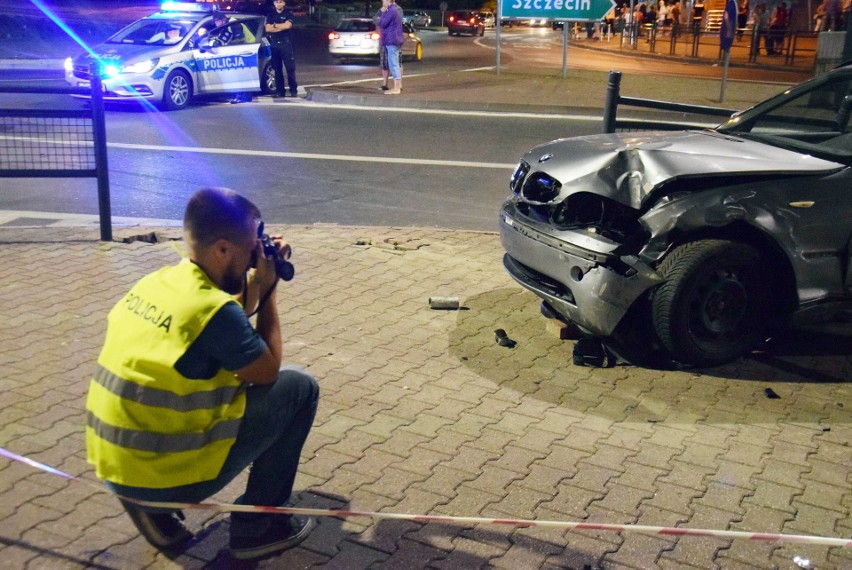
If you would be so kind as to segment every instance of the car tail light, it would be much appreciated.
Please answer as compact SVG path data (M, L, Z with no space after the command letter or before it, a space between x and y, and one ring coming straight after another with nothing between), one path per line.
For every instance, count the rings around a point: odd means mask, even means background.
M450 16L449 18L449 22L451 23L455 21L455 16Z
M369 34L369 39L376 41L378 41L380 38L380 34L376 32Z
M476 18L474 17L470 19L470 23L472 24L476 24Z
M335 40L340 39L340 34L335 32L330 32L328 35L328 39L331 40Z

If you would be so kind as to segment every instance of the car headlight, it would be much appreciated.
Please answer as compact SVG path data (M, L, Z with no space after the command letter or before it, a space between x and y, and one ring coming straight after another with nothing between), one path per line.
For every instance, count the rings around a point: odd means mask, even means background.
M121 68L121 73L146 73L154 69L159 62L159 58L155 58L148 60L142 61L126 65Z
M510 181L510 189L514 194L519 195L521 190L523 181L530 170L530 166L525 160L521 160L515 170Z
M539 171L529 175L523 183L521 190L521 194L522 198L529 202L543 204L552 202L559 196L561 189L561 183L553 177L546 173Z

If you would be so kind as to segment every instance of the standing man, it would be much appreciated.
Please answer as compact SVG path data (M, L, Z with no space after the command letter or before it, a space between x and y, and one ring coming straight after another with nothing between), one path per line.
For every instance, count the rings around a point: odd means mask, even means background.
M281 367L282 343L275 289L278 283L274 257L289 257L290 247L274 239L275 256L267 257L259 242L260 214L254 203L228 189L203 189L192 195L185 210L184 231L189 258L145 276L110 310L105 340L88 393L86 438L88 461L95 466L98 475L119 497L130 518L147 542L165 551L193 538L181 522L182 512L142 507L133 501L199 502L216 493L251 464L245 492L236 502L243 504L282 506L290 499L301 451L313 423L319 397L317 382L299 367ZM230 549L234 559L252 559L294 546L306 538L316 523L310 517L246 513L231 514ZM257 305L257 325L253 328L246 314Z
M286 96L285 90L284 75L282 67L286 69L287 82L291 97L296 97L298 93L295 66L294 53L291 40L291 30L293 26L293 20L289 11L285 10L286 0L272 0L272 7L267 14L267 21L265 25L265 31L269 40L272 53L271 62L275 75L277 96L282 97Z
M382 0L381 14L379 25L381 37L381 44L385 46L388 69L395 85L384 93L389 95L400 94L402 89L400 58L400 49L404 41L402 15L402 10L396 5L395 0Z

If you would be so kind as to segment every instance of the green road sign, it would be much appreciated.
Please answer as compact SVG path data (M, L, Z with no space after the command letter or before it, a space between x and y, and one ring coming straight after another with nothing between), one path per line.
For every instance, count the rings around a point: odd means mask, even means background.
M615 6L615 0L502 0L502 11L501 18L507 18L565 20L601 20L611 8Z

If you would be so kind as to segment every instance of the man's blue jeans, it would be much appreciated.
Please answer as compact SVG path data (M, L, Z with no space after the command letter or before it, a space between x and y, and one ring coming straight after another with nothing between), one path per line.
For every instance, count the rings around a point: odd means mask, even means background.
M107 482L108 486L117 494L125 497L156 502L200 502L221 490L247 467L251 465L245 492L236 502L240 504L275 506L284 506L291 494L303 446L313 424L318 402L319 388L313 377L299 367L287 366L280 371L277 382L267 385L252 385L247 390L247 407L237 438L217 478L209 481L177 487L158 489L125 486ZM232 513L231 534L235 536L259 536L267 530L272 517L281 515L270 515L243 513Z
M386 47L387 53L388 67L391 77L395 80L401 80L400 51L400 46L387 45Z

